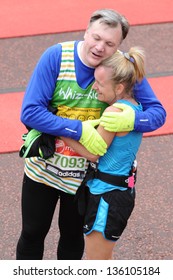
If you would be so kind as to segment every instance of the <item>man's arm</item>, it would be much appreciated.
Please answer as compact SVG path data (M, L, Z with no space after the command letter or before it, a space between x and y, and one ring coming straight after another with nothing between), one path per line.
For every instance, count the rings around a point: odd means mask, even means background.
M101 124L106 130L115 132L135 130L139 132L150 132L155 130L162 126L165 122L166 118L166 112L161 103L157 98L145 77L141 83L136 83L134 90L134 94L137 101L141 102L143 107L143 111L134 113L134 110L128 106L124 104L115 104L116 108L117 107L123 111L114 113L110 112L103 113L100 122Z
M46 50L41 57L35 68L25 93L22 105L21 116L21 121L27 126L35 129L42 132L56 136L61 136L71 137L79 141L82 131L82 126L81 122L77 120L73 120L62 118L53 114L48 110L48 106L52 98L55 88L60 67L61 57L61 45L54 45Z
M150 132L155 130L159 128L165 123L166 119L166 112L161 103L157 98L154 93L146 78L140 83L136 83L135 87L134 88L134 92L136 100L140 102L142 104L143 108L143 112L136 111L135 114L135 119L134 128L136 131L143 132Z
M63 118L55 115L48 110L48 106L52 98L55 88L57 80L59 73L61 57L61 49L60 45L55 45L47 50L41 57L34 71L29 83L23 100L21 114L21 120L24 125L31 128L41 132L55 136L62 136L71 138L81 142L90 152L99 155L103 155L106 151L107 146L105 142L94 128L94 127L79 120L72 120L67 118ZM30 143L30 137L25 144L28 143L27 148Z
M88 159L89 161L94 162L100 157L90 152L81 144L79 142L69 138L61 137L62 141L63 140L72 148L79 154ZM94 127L98 125L97 130L97 131L99 134L104 140L108 147L110 146L113 140L113 139L116 135L116 133L107 131L102 127L104 126L99 125L100 121L100 119L96 120L85 121L87 122L85 123L89 123ZM110 106L105 109L105 112L116 112L120 111L119 109L113 106Z

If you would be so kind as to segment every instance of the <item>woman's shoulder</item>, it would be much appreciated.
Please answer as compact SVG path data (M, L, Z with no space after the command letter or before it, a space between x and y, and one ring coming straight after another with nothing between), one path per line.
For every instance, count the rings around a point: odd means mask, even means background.
M104 112L119 112L122 110L118 108L116 106L117 103L114 103L113 105L107 107Z

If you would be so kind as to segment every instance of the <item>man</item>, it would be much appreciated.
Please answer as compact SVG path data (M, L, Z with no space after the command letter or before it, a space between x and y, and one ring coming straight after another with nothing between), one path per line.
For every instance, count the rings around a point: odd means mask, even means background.
M44 251L44 240L49 230L56 205L60 198L59 221L60 237L57 252L57 258L63 260L72 259L76 260L82 258L84 248L83 229L83 217L79 216L74 200L74 195L81 183L88 165L87 160L75 152L57 137L63 136L77 140L93 154L103 155L106 151L107 145L92 126L88 120L100 118L107 104L98 100L96 92L92 90L94 79L94 69L105 59L109 57L116 51L128 32L130 26L125 18L114 10L103 9L93 13L84 36L84 41L77 42L67 42L50 47L41 57L34 71L26 91L23 102L21 116L21 121L27 126L44 133L56 136L56 149L53 157L46 160L40 156L26 159L22 195L22 230L17 247L17 259L42 259ZM165 123L165 110L155 96L145 78L141 84L136 84L134 91L135 95L142 104L144 109L143 113L134 115L134 110L130 111L124 105L122 113L109 114L102 117L102 124L107 130L128 131L135 129L142 132L156 129ZM48 110L49 105L58 110L56 115Z

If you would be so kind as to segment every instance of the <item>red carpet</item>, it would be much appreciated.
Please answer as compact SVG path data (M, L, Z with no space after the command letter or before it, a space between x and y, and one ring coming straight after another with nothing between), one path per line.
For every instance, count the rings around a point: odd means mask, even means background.
M102 8L111 8L119 11L127 17L131 25L170 22L173 20L173 0L115 0L92 0L88 1L74 0L76 1L68 0L32 0L28 1L20 0L0 0L0 38L24 36L43 34L66 32L75 31L80 31L85 29L88 23L89 17L94 10Z
M23 96L23 92L19 93L12 93L0 94L0 129L1 133L0 142L0 153L13 152L18 151L22 143L21 136L26 130L24 126L20 122L20 114L21 104ZM164 106L167 112L167 120L164 126L154 132L145 134L144 136L155 136L173 133L172 105L172 96L173 80L173 76L168 77L152 78L148 80L160 100ZM10 108L9 105L9 99L10 101Z
M0 94L0 129L1 133L0 142L0 153L13 152L18 151L21 145L22 145L22 141L21 137L22 135L25 131L25 127L24 126L20 121L20 111L23 97L23 93L8 93L4 94ZM9 102L10 99L10 104Z

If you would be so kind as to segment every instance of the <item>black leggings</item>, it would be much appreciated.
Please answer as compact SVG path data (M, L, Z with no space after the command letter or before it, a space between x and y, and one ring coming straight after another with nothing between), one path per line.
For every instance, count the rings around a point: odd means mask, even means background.
M49 187L34 181L24 175L22 194L22 231L17 245L16 260L39 260L43 258L44 248L44 240L50 228L53 216L58 199L60 199L60 204L58 224L59 224L60 236L57 251L57 258L61 260L80 260L82 257L84 249L83 222L83 217L79 215L74 200L74 195L71 195L51 187Z

